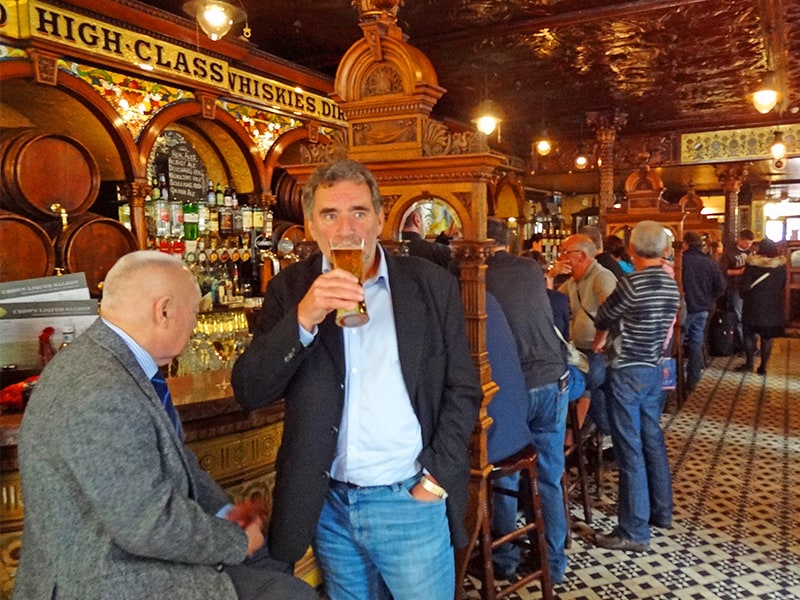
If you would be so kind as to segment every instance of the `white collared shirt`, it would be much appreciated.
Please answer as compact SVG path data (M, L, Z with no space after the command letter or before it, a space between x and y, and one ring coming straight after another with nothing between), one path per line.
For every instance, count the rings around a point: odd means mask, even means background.
M380 263L377 275L364 284L369 322L360 327L342 328L346 366L344 410L340 426L336 454L330 471L334 479L364 486L387 485L408 479L420 471L418 457L422 449L421 427L412 406L401 370L391 292L385 254L379 245ZM331 268L327 259L323 257L323 273Z

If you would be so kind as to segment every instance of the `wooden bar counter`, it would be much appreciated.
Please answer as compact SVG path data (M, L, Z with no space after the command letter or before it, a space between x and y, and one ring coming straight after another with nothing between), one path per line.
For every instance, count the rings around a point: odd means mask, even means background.
M229 380L230 371L208 371L195 375L168 378L174 402L181 416L187 445L195 452L201 465L237 500L256 495L271 497L275 475L275 461L283 430L283 404L279 403L262 409L247 412L234 401L232 388L223 384ZM10 600L20 551L23 520L23 499L17 462L17 433L22 417L22 413L0 414L0 560L0 600ZM320 585L319 572L310 552L296 564L295 574L314 586Z

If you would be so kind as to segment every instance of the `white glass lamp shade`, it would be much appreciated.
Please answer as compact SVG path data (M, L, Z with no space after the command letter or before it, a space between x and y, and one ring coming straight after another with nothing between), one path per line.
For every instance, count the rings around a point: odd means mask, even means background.
M194 0L184 4L183 10L196 18L198 24L212 41L218 41L229 32L234 23L245 20L246 16L244 10L233 4L220 0Z
M786 155L786 146L782 136L782 132L776 131L774 133L774 137L773 142L770 148L770 152L774 160L779 160L783 159Z
M489 135L494 132L498 125L502 120L502 113L497 105L492 101L487 99L481 102L476 108L473 113L473 120L476 124L477 129L486 135Z
M769 113L776 105L781 96L775 78L774 73L770 72L764 77L759 86L752 95L753 104L757 111L762 114Z
M551 152L552 148L552 144L547 135L543 134L535 143L536 152L541 156L547 156Z

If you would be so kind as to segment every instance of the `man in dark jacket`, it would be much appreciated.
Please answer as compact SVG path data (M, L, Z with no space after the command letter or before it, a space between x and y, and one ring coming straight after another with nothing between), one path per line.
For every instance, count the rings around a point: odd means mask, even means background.
M449 268L451 263L451 251L450 246L436 242L431 242L425 239L426 232L426 228L424 216L424 209L418 206L407 216L401 234L402 239L407 242L410 255L425 258L445 268Z
M687 366L686 389L690 392L695 389L699 381L703 364L703 348L706 327L710 312L714 307L717 299L725 293L726 283L723 273L711 257L702 251L702 239L697 232L688 231L683 235L684 251L682 259L682 283L687 314L682 327L682 333L687 350Z
M492 218L487 222L487 236L495 241L494 254L487 259L486 289L497 298L515 338L528 395L528 425L532 433L533 443L539 453L537 479L542 499L542 510L546 527L547 552L553 582L562 582L567 564L564 543L567 533L567 524L561 482L564 465L563 447L565 435L567 406L566 387L568 383L565 350L556 333L542 269L534 261L510 254L508 250L508 227L505 221Z
M232 380L237 400L250 409L285 399L284 431L276 464L276 479L269 540L271 556L279 560L296 561L312 542L329 598L452 598L455 592L454 548L468 543L464 522L468 496L469 467L468 446L483 391L469 349L459 283L444 270L420 258L390 256L377 241L384 224L381 195L376 179L362 164L349 160L338 160L315 170L303 191L303 208L311 232L322 252L282 270L267 286L264 304L252 342L235 364ZM363 278L332 265L329 242L339 233L357 233L364 241ZM337 309L354 307L365 300L370 320L360 327L338 327L333 316Z

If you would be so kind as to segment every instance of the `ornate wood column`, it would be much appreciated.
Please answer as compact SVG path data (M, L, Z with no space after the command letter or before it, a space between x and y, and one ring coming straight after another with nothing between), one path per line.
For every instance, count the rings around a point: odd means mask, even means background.
M613 206L614 202L614 145L617 133L627 123L627 114L617 109L612 111L598 112L587 112L586 117L586 122L594 130L599 146L598 168L600 175L600 215L601 229L605 230L605 216L607 209Z
M138 179L120 186L122 192L128 199L131 211L131 224L133 233L137 241L137 245L139 249L147 249L147 225L145 217L145 199L151 192L151 186L146 179Z
M738 197L741 186L749 174L750 162L728 163L715 166L717 178L722 186L725 197L723 243L726 247L735 243L738 236L739 217L738 202Z
M456 598L462 598L465 578L471 552L481 531L482 519L489 500L487 492L487 479L492 467L488 460L487 432L492 420L486 409L499 388L492 378L486 347L485 274L487 267L485 261L494 248L493 242L469 241L452 242L455 257L459 262L462 300L464 305L468 338L473 359L478 370L483 391L483 396L477 419L474 424L469 451L471 477L465 524L469 538L468 546L456 550L455 557L456 579Z

